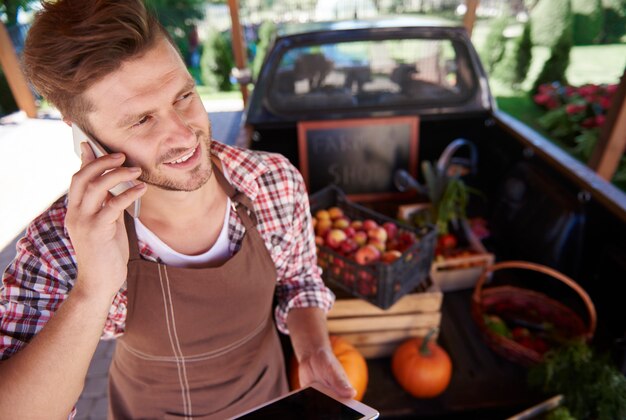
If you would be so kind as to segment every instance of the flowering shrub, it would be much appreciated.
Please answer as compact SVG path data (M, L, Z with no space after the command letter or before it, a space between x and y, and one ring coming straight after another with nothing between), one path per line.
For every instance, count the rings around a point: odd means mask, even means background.
M618 86L617 84L601 85L588 84L578 87L561 85L557 83L539 85L537 93L533 98L534 102L547 111L538 121L541 127L547 131L552 138L559 141L576 156L584 162L588 162L592 154L600 132L600 127L605 123L606 115ZM626 155L621 158L619 167L612 181L626 191Z
M561 142L580 158L587 161L590 157L599 134L599 129L604 123L606 119L606 113L611 104L612 98L617 88L617 84L605 85L597 85L589 84L578 87L561 85L557 83L540 85L537 93L533 98L534 102L547 110L546 114L539 119L539 124L555 139Z

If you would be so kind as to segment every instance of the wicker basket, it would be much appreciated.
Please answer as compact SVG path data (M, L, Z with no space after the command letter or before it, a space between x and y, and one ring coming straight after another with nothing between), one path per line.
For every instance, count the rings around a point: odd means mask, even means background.
M543 354L533 349L524 346L510 338L492 331L486 324L484 314L502 313L501 311L516 311L531 314L533 318L551 322L563 337L570 339L581 338L587 341L593 337L595 331L597 317L593 303L587 294L575 281L563 274L551 268L533 263L521 261L510 261L496 264L485 269L477 282L473 293L471 310L473 318L490 348L500 355L509 360L526 366L542 362ZM553 279L563 283L573 290L583 302L587 315L586 324L579 314L567 306L543 293L533 290L509 285L495 286L483 288L486 281L496 270L517 269L535 271L546 275Z

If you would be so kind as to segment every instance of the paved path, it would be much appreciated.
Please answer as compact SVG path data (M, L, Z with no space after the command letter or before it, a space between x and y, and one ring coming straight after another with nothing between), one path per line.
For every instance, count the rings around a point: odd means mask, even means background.
M40 120L18 119L15 123L0 125L0 155L2 159L0 166L0 191L4 205L0 207L0 268L2 272L15 255L15 244L29 222L67 190L72 174L79 168L79 161L74 154L71 139L71 130L58 119ZM88 372L83 392L77 404L77 419L86 420L105 420L107 416L107 380L108 370L115 347L115 341L101 341L98 346ZM229 144L233 144L237 134L241 117L241 101L204 102L212 124L213 138Z

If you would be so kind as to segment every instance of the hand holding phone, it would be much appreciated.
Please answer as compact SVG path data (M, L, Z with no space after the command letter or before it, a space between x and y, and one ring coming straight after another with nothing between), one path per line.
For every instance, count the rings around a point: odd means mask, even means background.
M75 152L80 159L81 155L81 143L87 143L91 148L96 158L99 158L108 154L102 145L95 140L89 137L76 123L72 123L72 130ZM112 194L116 196L121 194L127 190L138 184L131 181L124 181L109 190ZM140 207L140 198L134 202L134 207L132 215L136 218L139 217Z

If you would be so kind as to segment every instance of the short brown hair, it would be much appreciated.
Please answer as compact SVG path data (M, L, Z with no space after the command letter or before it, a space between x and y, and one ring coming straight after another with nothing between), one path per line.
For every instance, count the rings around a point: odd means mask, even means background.
M85 114L93 108L81 94L93 84L119 68L125 60L142 55L154 45L160 35L169 39L166 32L151 13L146 8L142 0L59 0L54 2L42 1L43 9L36 17L27 37L24 50L24 63L26 74L40 94L57 107L64 116L87 128Z

